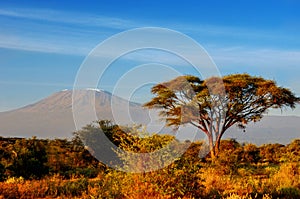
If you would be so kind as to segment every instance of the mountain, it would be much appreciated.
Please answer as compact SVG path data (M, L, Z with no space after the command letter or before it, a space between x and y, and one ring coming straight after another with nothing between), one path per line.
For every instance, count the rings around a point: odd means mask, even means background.
M15 136L28 137L36 136L42 138L70 138L75 130L76 130L73 118L72 105L72 90L63 90L33 104L14 110L0 113L0 136L7 136L11 137ZM114 116L116 119L116 111L118 114L116 122L125 125L132 121L136 123L146 123L149 119L147 111L141 108L141 105L126 100L116 96L111 95L111 93L105 91L90 89L76 91L77 99L73 102L76 104L80 104L81 112L84 118L89 118L85 114L91 103L95 103L96 114L99 119L106 119L114 121ZM82 124L81 127L92 122L89 120ZM127 118L129 114L131 118Z
M0 113L0 136L7 137L29 137L36 136L42 138L68 138L72 137L72 133L76 130L73 118L72 105L72 90L65 90L56 93L40 101L22 108L6 112ZM127 101L108 92L94 89L87 89L85 90L77 90L76 99L74 99L74 104L79 104L80 109L77 109L83 119L79 125L81 127L91 122L89 108L91 103L95 103L95 108L98 119L107 119L123 125L137 123L157 125L153 120L158 120L157 116L153 116L151 112L142 108L140 104ZM265 116L262 120L256 123L250 123L244 131L235 127L231 128L225 133L224 138L234 138L241 142L250 142L259 145L266 143L278 143L287 144L292 140L300 137L300 117L292 116ZM191 131L195 130L187 128L181 133L177 137L184 140L193 138ZM163 132L171 132L170 129L162 129ZM155 128L149 132L157 132ZM203 138L201 133L197 138Z
M242 129L234 128L229 129L225 137L235 138L241 142L247 142L254 143L260 145L266 143L277 143L286 144L290 143L294 139L300 139L300 117L296 116L264 116L262 120L255 123L250 123L245 130L245 133Z

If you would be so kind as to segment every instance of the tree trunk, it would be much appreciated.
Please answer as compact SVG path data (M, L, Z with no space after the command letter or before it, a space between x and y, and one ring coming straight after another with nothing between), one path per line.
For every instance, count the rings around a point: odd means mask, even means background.
M222 139L218 139L216 140L215 149L215 155L217 156L219 152L220 146L220 140Z
M215 149L213 142L213 137L212 136L208 136L209 142L209 146L210 150L211 158L214 160L216 156Z
M213 161L216 157L214 147L213 147L210 152L211 156L211 158Z
M215 155L217 156L219 152L220 148L220 145L221 139L225 131L224 130L221 132L220 133L216 139L215 148Z

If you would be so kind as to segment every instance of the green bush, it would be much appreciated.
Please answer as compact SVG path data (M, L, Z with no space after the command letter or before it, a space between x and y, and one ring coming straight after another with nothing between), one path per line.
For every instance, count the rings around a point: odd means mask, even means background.
M282 187L284 188L280 188L279 191L279 196L282 198L291 199L300 198L300 190L298 188L294 187Z
M5 180L5 169L4 165L0 163L0 182Z

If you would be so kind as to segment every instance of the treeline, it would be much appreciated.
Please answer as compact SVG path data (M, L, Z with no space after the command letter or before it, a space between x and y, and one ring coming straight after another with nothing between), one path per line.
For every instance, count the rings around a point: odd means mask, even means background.
M84 147L81 142L58 139L52 140L44 140L33 138L28 139L22 138L0 138L0 178L2 181L10 177L22 177L25 179L39 179L45 176L58 174L66 178L69 178L75 175L83 175L87 177L94 177L97 175L97 171L100 167L99 163Z
M0 138L0 180L0 196L7 198L67 197L92 198L138 198L142 197L163 198L233 198L237 196L247 198L270 198L274 197L289 198L295 198L300 197L300 140L295 140L286 145L276 144L267 144L260 146L252 144L239 143L235 140L222 140L220 148L220 152L215 160L208 155L204 157L199 156L199 151L204 142L189 143L189 141L181 142L169 135L150 135L138 127L130 128L122 128L108 121L99 121L97 124L89 125L75 133L73 140L44 140L33 138L28 139L20 138ZM175 140L176 146L190 145L184 155L168 166L152 172L135 174L118 171L110 168L100 162L90 154L91 149L83 145L82 140L90 138L97 142L95 135L102 133L123 150L142 153L155 151ZM131 160L125 159L124 164L132 164ZM138 137L142 134L143 138Z

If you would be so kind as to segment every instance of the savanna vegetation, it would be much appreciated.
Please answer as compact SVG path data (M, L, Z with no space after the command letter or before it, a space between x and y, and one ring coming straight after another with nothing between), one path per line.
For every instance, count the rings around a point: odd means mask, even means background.
M177 128L181 125L190 124L201 130L209 140L208 145L203 141L180 141L170 135L148 134L141 126L122 127L105 120L92 123L79 131L75 132L72 140L42 140L34 137L30 139L20 138L0 138L0 198L178 198L300 198L300 140L295 140L286 145L278 144L267 144L259 146L249 143L239 143L235 140L220 140L227 129L234 125L244 128L248 122L254 122L262 118L264 113L270 108L280 108L289 107L294 108L300 99L287 89L277 86L275 82L258 77L253 77L246 74L224 76L223 78L211 78L204 81L192 76L182 76L170 81L156 85L152 89L152 93L156 96L144 107L159 109L162 117L166 120L168 125ZM179 152L182 148L186 149L182 155L172 160L170 164L164 165L166 159ZM143 156L139 158L133 155L126 155L125 150L129 154L155 154L151 156ZM99 157L110 162L106 164L99 161ZM109 167L117 164L122 170ZM209 148L208 153L203 153L203 149ZM164 151L156 156L155 151ZM116 148L112 149L112 142ZM152 170L148 168L157 168Z
M73 140L42 140L34 138L29 139L19 138L1 138L0 185L0 194L2 198L296 198L300 197L300 140L295 140L286 145L276 144L267 144L260 146L248 143L239 143L234 140L223 140L220 144L220 151L217 159L212 159L209 154L203 158L199 158L199 151L204 142L199 141L193 142L176 140L172 135L146 135L142 129L136 128L126 128L134 133L125 132L118 126L106 121L102 121L91 125L87 125L86 130L99 130L101 125L104 130L99 132L105 133L113 142L127 150L137 152L150 152L165 146L170 140L175 140L179 146L186 144L190 145L184 155L165 168L150 172L140 173L128 173L109 168L94 158L83 144L79 138L79 132L75 133ZM143 139L138 137L138 133L144 133ZM131 163L125 160L125 164Z

